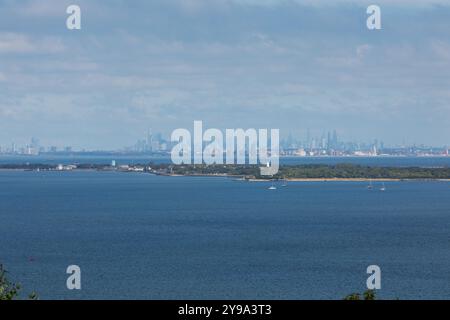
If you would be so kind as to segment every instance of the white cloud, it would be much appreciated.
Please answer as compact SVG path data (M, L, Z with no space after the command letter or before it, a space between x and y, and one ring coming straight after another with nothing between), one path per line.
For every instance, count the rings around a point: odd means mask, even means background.
M380 128L389 122L389 115L399 121L404 113L412 119L421 109L433 111L437 118L448 121L448 96L450 61L450 47L447 37L448 23L445 19L449 9L415 10L416 20L398 10L390 11L393 23L381 33L365 33L365 10L351 10L348 17L348 6L327 8L322 15L322 7L348 3L363 4L364 0L297 1L293 0L188 0L137 1L133 7L126 7L126 0L80 2L86 18L86 32L68 34L64 28L65 12L56 1L42 1L24 1L22 15L10 16L2 10L0 21L24 20L5 29L13 32L0 32L0 122L28 133L35 127L23 124L41 122L57 135L61 132L52 126L57 123L89 130L88 123L95 131L99 127L112 129L111 144L121 137L125 128L166 127L183 120L190 121L197 117L220 124L240 122L244 126L249 126L248 120L266 124L278 118L282 126L295 127L298 121L309 120L312 126L331 125L338 122L351 129L371 116ZM239 6L279 6L296 3L319 7L312 10L291 6L275 8L243 8ZM419 1L398 0L397 5L422 5ZM375 1L380 5L395 5L385 0ZM449 1L428 1L432 3L450 3ZM57 21L61 29L53 28ZM184 15L197 15L194 19ZM416 29L410 27L417 22Z
M420 6L445 5L450 5L450 0L429 0L425 1L421 0L376 0L378 1L370 0L229 0L229 2L235 3L241 5L266 6L273 6L289 4L295 4L307 6L331 6L348 4L352 4L362 6L367 6L372 4L383 5L388 5L403 6L407 5Z
M31 43L27 36L21 34L9 33L0 33L0 53L26 53L35 51L35 46Z
M30 0L26 1L22 1L20 4L15 1L10 4L14 11L20 15L36 17L64 17L66 9L68 5L72 4L73 1L63 0Z
M371 48L371 46L367 44L365 44L357 46L356 51L357 57L361 59L365 57L370 50Z
M65 47L61 39L54 37L41 37L38 39L32 39L28 36L24 34L18 33L2 32L0 35L0 53L18 53L22 54L27 53L57 53L65 51Z
M446 42L439 40L435 40L437 41L432 41L431 47L434 53L440 58L446 60L450 60L450 44L447 42Z

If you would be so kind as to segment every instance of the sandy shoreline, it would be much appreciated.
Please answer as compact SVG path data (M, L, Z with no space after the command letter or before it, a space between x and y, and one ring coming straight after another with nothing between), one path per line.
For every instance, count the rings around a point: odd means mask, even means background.
M373 179L365 178L289 178L291 179L275 180L273 181L301 182L370 182L370 181L374 182L378 182L411 181L439 181L450 182L450 179L404 179L382 178ZM273 180L268 179L250 179L246 181L255 182L269 182Z

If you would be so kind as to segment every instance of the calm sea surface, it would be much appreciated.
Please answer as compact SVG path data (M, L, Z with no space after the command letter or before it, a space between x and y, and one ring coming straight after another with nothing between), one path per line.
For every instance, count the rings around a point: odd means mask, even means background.
M0 164L24 164L28 163L47 164L75 164L79 163L100 164L110 164L113 159L118 165L123 164L144 164L152 162L157 164L164 163L171 163L170 156L158 156L136 155L132 156L122 155L50 155L28 156L10 155L0 155ZM346 163L370 166L392 166L403 167L410 166L433 167L450 167L450 157L391 157L378 156L380 157L282 157L279 162L283 165L312 164L324 164L333 165L339 163Z
M450 299L450 186L448 182L389 182L385 192L381 192L378 185L370 192L365 183L351 182L298 182L270 191L266 182L250 183L223 178L161 177L144 174L105 172L20 172L0 171L0 262L6 265L12 279L22 283L26 293L36 289L41 299L110 299L114 298L167 299L340 299L347 294L364 290L367 265L376 264L382 268L382 284L381 297L407 299ZM72 264L80 265L82 272L82 290L75 292L66 289L66 267Z

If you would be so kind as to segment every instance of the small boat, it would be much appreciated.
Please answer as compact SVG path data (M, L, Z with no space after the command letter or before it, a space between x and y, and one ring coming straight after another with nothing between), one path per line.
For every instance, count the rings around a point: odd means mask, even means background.
M287 187L287 180L283 180L283 182L281 186L283 187Z
M273 181L272 179L272 183L271 186L267 189L272 190L276 190L277 189L274 185Z
M368 184L367 189L372 190L373 189L372 180L370 180L369 185Z
M381 186L380 191L386 191L386 188L384 183L383 181L382 188Z

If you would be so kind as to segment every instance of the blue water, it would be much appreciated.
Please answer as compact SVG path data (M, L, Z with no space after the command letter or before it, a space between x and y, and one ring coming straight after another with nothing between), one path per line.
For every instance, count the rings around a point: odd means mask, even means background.
M117 165L126 164L144 164L152 162L157 164L166 163L171 163L170 156L128 155L82 155L78 154L72 155L52 155L45 154L37 156L0 155L0 164L24 164L28 163L41 164L50 164L54 165L61 164L78 164L82 163L95 164L110 164L112 160L116 161ZM280 163L284 165L315 164L323 164L332 165L340 163L348 163L367 166L386 166L405 167L409 166L430 167L450 167L450 157L441 156L425 157L400 157L396 156L387 157L384 156L380 157L280 157Z
M52 155L46 154L32 156L28 155L0 155L0 164L49 164L53 165L64 164L111 164L111 161L116 160L117 165L132 164L146 164L151 162L160 164L163 163L171 163L171 158L169 156L131 155L90 155L92 154L85 155L79 154L69 155L65 154L61 155L55 154Z
M287 157L281 158L280 163L284 165L319 164L332 165L343 163L367 166L379 166L402 167L450 167L450 157L440 157L436 156L432 157L411 157L389 156L380 156L376 157Z
M108 172L0 172L0 260L9 269L11 278L22 283L25 293L36 289L41 299L266 299L340 299L348 293L365 290L367 265L378 264L382 271L382 288L378 295L383 298L418 299L450 299L450 190L448 182L388 182L386 192L379 191L377 183L372 191L367 190L365 182L297 182L270 192L267 182L244 182L223 178L161 177L144 174ZM82 272L82 291L66 290L66 267L72 264L80 265Z

